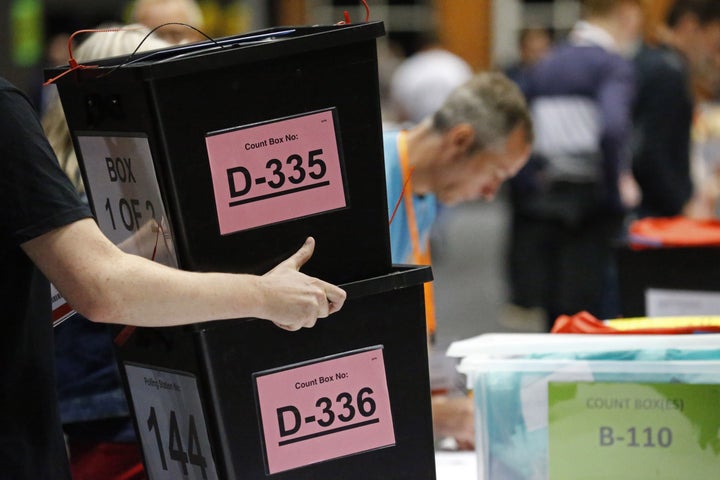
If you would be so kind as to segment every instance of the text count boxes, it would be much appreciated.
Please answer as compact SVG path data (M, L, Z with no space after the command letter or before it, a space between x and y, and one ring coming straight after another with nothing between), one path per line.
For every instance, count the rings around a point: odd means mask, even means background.
M658 383L566 382L549 382L549 478L561 480L566 479L648 478L672 480L679 478L713 478L720 469L720 384Z

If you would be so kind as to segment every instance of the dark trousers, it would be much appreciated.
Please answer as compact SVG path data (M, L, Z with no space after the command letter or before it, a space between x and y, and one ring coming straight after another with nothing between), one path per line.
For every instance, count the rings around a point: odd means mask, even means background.
M544 218L525 215L515 212L512 219L508 259L511 302L523 307L541 307L546 311L549 330L557 316L564 314L570 315L586 310L600 319L617 317L617 291L614 252L613 248L622 228L622 216L618 214L602 213L586 217L580 222L570 223L554 218Z

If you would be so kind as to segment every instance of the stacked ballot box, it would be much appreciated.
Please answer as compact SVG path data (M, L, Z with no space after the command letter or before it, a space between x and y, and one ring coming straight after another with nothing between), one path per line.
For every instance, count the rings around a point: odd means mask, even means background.
M160 224L164 238L160 245L185 269L263 273L295 251L309 234L317 239L317 252L306 267L307 273L338 283L387 274L391 268L375 38L384 34L382 22L355 25L279 28L205 42L88 63L100 67L73 71L56 81L91 201L101 227L119 244L135 234L148 222ZM48 70L48 77L63 73L64 69Z
M385 32L382 23L278 28L90 63L99 67L68 72L57 83L91 204L102 231L124 250L185 270L264 273L295 252L308 235L316 238L316 251L302 271L342 286L349 294L343 309L309 329L289 333L259 318L216 321L171 328L117 329L118 359L150 480L199 479L435 479L423 284L433 278L429 267L391 265L375 40ZM48 78L67 71L58 67L47 71Z
M292 480L331 479L435 479L435 474L422 283L429 280L429 267L403 268L389 275L345 285L349 297L342 311L319 321L314 328L288 333L263 320L244 319L169 329L139 329L121 350L122 363L150 479L259 479L272 478Z

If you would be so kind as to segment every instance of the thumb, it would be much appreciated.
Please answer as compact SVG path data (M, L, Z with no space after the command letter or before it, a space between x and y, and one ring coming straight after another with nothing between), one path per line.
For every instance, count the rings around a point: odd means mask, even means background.
M308 237L305 242L300 248L300 249L282 263L289 267L299 271L302 266L312 257L314 251L315 245L315 241L313 237Z

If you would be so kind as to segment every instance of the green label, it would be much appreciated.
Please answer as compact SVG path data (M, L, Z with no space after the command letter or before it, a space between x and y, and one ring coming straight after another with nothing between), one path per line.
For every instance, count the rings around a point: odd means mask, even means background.
M15 0L12 5L11 10L12 56L14 62L20 66L31 66L36 64L42 59L43 47L43 3L39 0Z
M549 480L555 480L698 479L720 478L720 385L685 384L558 382L550 382L548 388Z

